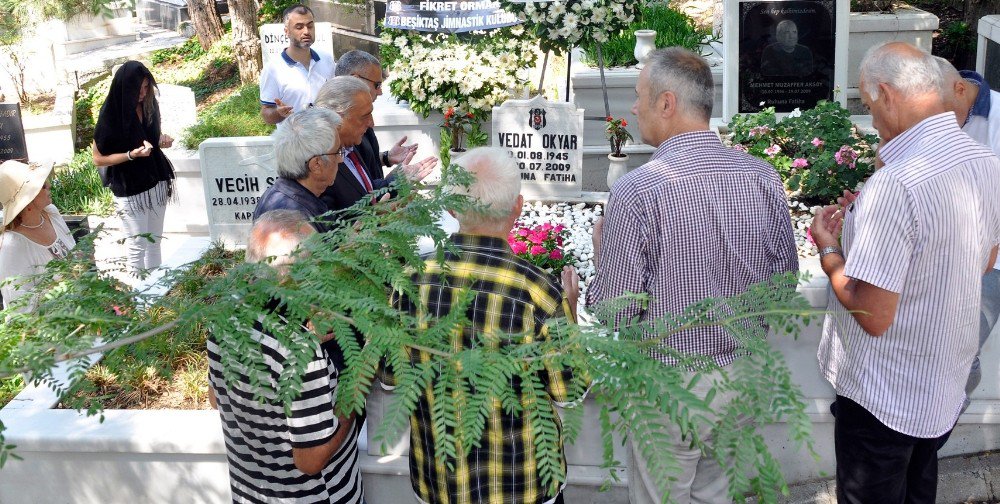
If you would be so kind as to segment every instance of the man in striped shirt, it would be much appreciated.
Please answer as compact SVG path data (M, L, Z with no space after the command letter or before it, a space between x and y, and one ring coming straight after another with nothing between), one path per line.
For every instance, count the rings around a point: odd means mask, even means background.
M547 273L513 254L506 238L520 214L523 202L517 165L506 150L495 148L474 148L456 162L477 178L469 187L453 187L453 192L467 194L490 210L455 214L461 228L451 238L454 249L445 251L444 264L439 263L432 252L427 258L426 269L412 276L419 299L396 295L392 302L402 310L418 317L422 324L433 324L435 319L448 315L462 296L471 295L465 315L470 323L453 332L450 348L470 348L487 341L506 346L548 338L548 322L556 318L573 318L570 306L575 305L579 294L576 271L570 266L561 272L563 288ZM495 397L478 446L471 447L467 456L435 452L436 429L430 418L435 400L434 387L427 385L411 418L409 467L412 487L420 504L561 504L567 464L560 449L558 492L542 482L533 431L528 427L531 414L527 408L517 412L508 411ZM543 374L549 401L557 404L579 399L573 392L586 385L577 381L574 388L570 371L545 367ZM525 404L518 378L511 378L508 386ZM415 362L427 361L428 353L414 351L412 358ZM561 425L554 425L561 444Z
M964 387L971 362L977 350L981 276L993 264L1000 235L1000 159L960 130L953 112L947 110L941 96L942 74L932 56L910 45L896 42L873 47L861 62L859 91L884 144L879 154L886 165L870 177L858 199L844 208L830 205L817 213L811 232L821 253L821 264L829 278L832 293L818 353L822 373L837 391L835 437L838 501L844 503L900 502L934 503L937 483L937 451L952 430L965 397ZM842 230L843 250L838 239Z
M769 280L774 274L798 270L797 256L783 184L772 166L745 153L724 147L717 134L709 130L714 90L711 70L703 58L689 51L675 48L653 51L636 84L637 98L633 109L644 142L658 148L648 163L619 179L611 190L605 222L595 226L594 241L596 273L586 300L591 305L630 293L646 293L650 297L647 309L635 302L615 315L615 325L633 320L655 320L709 297L726 298L745 292L749 285ZM681 466L669 494L676 503L728 501L728 481L722 467L682 439L676 426L664 425L674 443L662 448L671 450ZM738 359L738 342L721 327L688 330L671 337L666 344L681 352L707 356L723 367ZM661 503L661 493L634 443L629 491L632 504ZM704 377L692 391L705 397L714 377ZM719 396L711 403L720 410L731 398ZM672 361L660 351L652 355L668 365ZM703 439L712 426L707 424L698 426Z
M281 379L290 351L257 324L247 336L259 345L268 362L261 385L253 387L245 369L237 369L238 379L234 382L226 380L220 358L220 346L231 337L213 334L208 341L210 399L220 412L227 453L233 502L245 503L321 503L358 504L364 502L356 443L360 427L353 416L341 419L334 414L333 405L336 399L337 373L317 338L314 347L315 354L302 377L301 394L292 402L290 416L273 392ZM247 252L247 261L259 262L274 256L272 265L281 269L301 241L314 232L306 215L294 210L273 210L262 215L252 226ZM262 403L255 398L260 387L266 400ZM277 309L276 304L265 309Z

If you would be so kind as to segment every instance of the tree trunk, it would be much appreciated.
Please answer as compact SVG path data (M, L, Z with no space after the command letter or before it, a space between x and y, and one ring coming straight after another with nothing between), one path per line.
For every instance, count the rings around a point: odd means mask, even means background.
M261 44L257 24L257 12L258 8L256 0L228 0L229 9L232 21L234 51L239 69L241 84L257 83L262 67Z
M216 42L220 40L224 33L221 21L215 9L215 4L214 0L187 0L188 9L200 44L203 49L207 51Z

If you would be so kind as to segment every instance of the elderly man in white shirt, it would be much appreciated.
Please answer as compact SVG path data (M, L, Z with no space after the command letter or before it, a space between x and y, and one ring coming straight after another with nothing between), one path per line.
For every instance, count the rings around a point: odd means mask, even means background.
M932 56L911 45L896 42L872 47L861 64L861 96L884 143L879 155L886 164L872 176L857 199L847 207L827 206L818 213L810 230L821 251L821 264L830 281L832 294L818 354L822 374L836 389L835 447L837 459L837 495L840 503L901 502L935 502L937 479L937 450L951 433L965 398L964 387L972 359L976 355L981 276L993 263L1000 238L1000 159L960 130L954 115L942 102L942 74ZM838 238L843 230L843 250Z

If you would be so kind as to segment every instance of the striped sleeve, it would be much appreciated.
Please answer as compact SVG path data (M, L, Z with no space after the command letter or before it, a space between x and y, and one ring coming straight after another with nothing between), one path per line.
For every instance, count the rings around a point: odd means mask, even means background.
M901 293L914 249L916 229L914 210L907 192L901 183L886 172L881 172L872 177L854 206L854 228L856 233L852 248L848 251L844 275L895 293Z
M335 398L336 378L332 375L334 371L318 345L315 359L308 364L303 381L301 394L293 401L291 408L291 416L287 418L290 435L290 443L293 448L306 448L320 445L329 441L334 435L338 426L338 421L333 409Z
M646 247L647 241L643 233L649 228L634 210L631 203L613 192L608 204L603 230L600 263L587 295L587 305L592 306L598 303L619 297L626 293L646 293L649 269ZM621 321L630 320L637 316L642 315L643 311L638 303L633 302L618 312L613 323L616 329ZM621 182L614 187L626 193L631 189L624 188Z

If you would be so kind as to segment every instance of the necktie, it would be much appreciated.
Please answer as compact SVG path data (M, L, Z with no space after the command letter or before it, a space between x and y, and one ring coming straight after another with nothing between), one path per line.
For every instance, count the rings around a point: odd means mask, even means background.
M355 167L367 192L372 192L373 188L371 183L368 177L364 166L361 161L361 160L356 151L352 150L348 155Z

